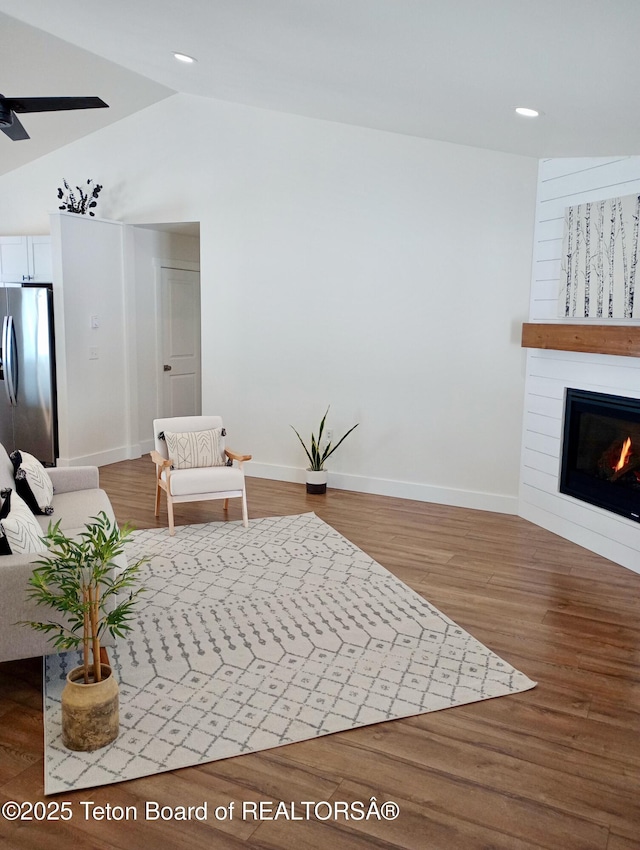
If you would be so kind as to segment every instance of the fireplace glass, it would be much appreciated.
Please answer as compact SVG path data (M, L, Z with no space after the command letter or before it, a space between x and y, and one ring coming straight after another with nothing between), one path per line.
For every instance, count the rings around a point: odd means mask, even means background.
M568 388L566 394L564 432L560 484L560 491L581 500L640 522L640 400L636 399Z

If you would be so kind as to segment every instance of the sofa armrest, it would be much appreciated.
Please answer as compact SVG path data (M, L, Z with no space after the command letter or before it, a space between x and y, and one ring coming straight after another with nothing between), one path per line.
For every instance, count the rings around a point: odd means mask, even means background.
M75 467L65 467L47 468L47 472L53 484L55 494L91 489L97 489L99 486L99 475L98 468L94 466L79 466Z
M33 572L37 560L48 553L36 554L0 556L0 567L2 579L2 596L0 596L0 663L7 661L49 654L58 652L49 636L22 624L21 621L61 621L62 615L36 603L29 595L29 579ZM122 554L115 561L114 571L116 575L127 566L126 556ZM101 644L112 646L115 641L108 633L101 640ZM112 611L116 601L112 596L107 609ZM118 602L123 600L118 596Z

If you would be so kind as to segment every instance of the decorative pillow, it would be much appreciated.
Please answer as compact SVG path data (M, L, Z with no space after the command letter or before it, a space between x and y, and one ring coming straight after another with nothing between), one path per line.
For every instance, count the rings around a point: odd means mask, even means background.
M0 494L4 500L0 514L0 530L3 534L0 538L0 554L46 553L47 548L42 538L42 531L28 506L14 490L3 490Z
M17 492L30 508L33 513L49 515L53 513L53 485L42 464L32 455L26 452L14 451L9 455L14 467L14 475Z
M173 468L182 469L228 465L228 461L224 451L224 437L226 433L223 428L182 433L165 431L164 436L167 446L169 456L173 462Z

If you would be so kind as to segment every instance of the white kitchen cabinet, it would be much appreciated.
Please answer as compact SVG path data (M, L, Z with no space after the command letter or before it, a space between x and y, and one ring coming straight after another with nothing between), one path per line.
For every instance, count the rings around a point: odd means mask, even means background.
M33 283L52 282L51 236L47 235L37 236L0 236L0 283L28 282Z

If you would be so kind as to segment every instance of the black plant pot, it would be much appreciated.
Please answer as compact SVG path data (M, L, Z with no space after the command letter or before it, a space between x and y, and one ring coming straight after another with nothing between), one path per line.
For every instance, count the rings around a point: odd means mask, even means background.
M316 495L326 494L327 484L312 484L306 483L306 490L307 494Z

